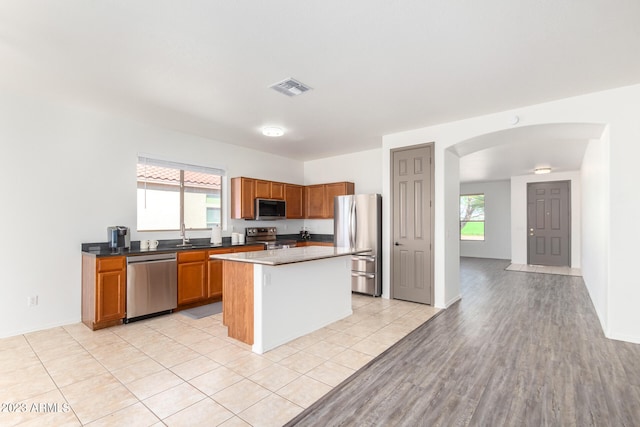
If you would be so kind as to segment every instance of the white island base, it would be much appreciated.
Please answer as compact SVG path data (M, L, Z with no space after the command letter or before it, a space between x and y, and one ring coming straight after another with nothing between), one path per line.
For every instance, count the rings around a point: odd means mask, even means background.
M288 263L268 262L256 258L276 251L253 252L248 255L240 254L211 256L224 260L223 301L223 320L228 329L229 336L251 345L253 352L261 354L297 338L317 330L352 314L351 297L351 253L363 252L355 250L342 250L338 248L325 248L334 251L330 257ZM292 255L307 249L306 254L318 252L310 248L301 248L281 249Z
M340 257L276 266L254 264L254 343L251 349L256 353L261 354L285 343L331 324L352 314L350 257Z

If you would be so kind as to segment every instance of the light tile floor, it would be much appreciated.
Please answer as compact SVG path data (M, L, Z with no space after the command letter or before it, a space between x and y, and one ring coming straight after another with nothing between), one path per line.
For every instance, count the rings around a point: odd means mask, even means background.
M515 264L511 264L505 269L509 271L529 272L547 274L563 275L576 276L582 276L581 269L577 268L573 268L566 266L541 266L537 265Z
M111 426L129 425L142 426L280 426L288 421L415 328L436 314L437 310L430 306L353 294L353 315L261 355L252 353L249 346L229 338L220 314L196 320L177 313L93 332L81 323L36 332L0 340L0 425Z

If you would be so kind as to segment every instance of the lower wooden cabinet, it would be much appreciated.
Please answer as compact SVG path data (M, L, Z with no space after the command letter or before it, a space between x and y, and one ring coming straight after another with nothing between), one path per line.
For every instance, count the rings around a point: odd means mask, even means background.
M261 251L264 250L264 245L260 244L256 245L249 245L232 248L234 249L231 251L235 253L242 252Z
M328 246L333 247L335 243L331 242L319 242L308 241L304 242L299 242L295 245L299 247L314 246Z
M223 277L222 260L208 259L208 297L222 299L222 283ZM212 255L229 253L233 250L226 248L208 250L208 256Z
M82 321L93 330L121 324L126 316L126 256L119 256L97 257L93 254L82 253ZM184 309L222 300L223 265L221 260L210 260L209 256L215 254L238 252L259 251L265 249L262 244L223 248L181 251L177 253L177 299L178 309Z
M261 244L259 245L250 245L231 248L222 248L209 250L207 255L208 263L208 293L207 291L208 298L212 298L221 299L223 295L223 264L222 260L209 259L209 256L219 254L244 252L264 250L264 246Z
M177 300L178 306L196 303L207 299L208 292L207 273L207 250L198 250L196 251L188 251L178 253L177 260L178 281L177 286L178 291Z
M94 255L82 253L82 321L90 328L94 330L122 323L126 315L126 257L120 256L98 258Z
M204 250L198 250L182 252L178 252L178 308L192 307L221 300L223 298L222 285L223 272L221 260L211 260L209 255L239 252L243 252L261 250L265 249L263 245L249 245L229 248L219 248Z

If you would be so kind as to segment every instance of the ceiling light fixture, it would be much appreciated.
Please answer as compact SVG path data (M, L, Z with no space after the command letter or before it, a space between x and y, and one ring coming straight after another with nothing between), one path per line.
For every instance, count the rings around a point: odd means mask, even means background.
M284 130L281 128L273 126L270 126L262 128L262 134L266 136L273 137L278 137L284 135Z
M537 174L547 174L551 172L551 167L542 167L534 169L534 173Z

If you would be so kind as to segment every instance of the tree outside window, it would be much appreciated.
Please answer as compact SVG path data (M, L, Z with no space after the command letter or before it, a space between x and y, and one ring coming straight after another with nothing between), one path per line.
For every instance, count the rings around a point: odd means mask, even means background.
M484 211L485 205L484 194L474 194L470 195L460 195L460 240L471 240L480 241L484 240L485 230L485 215Z

